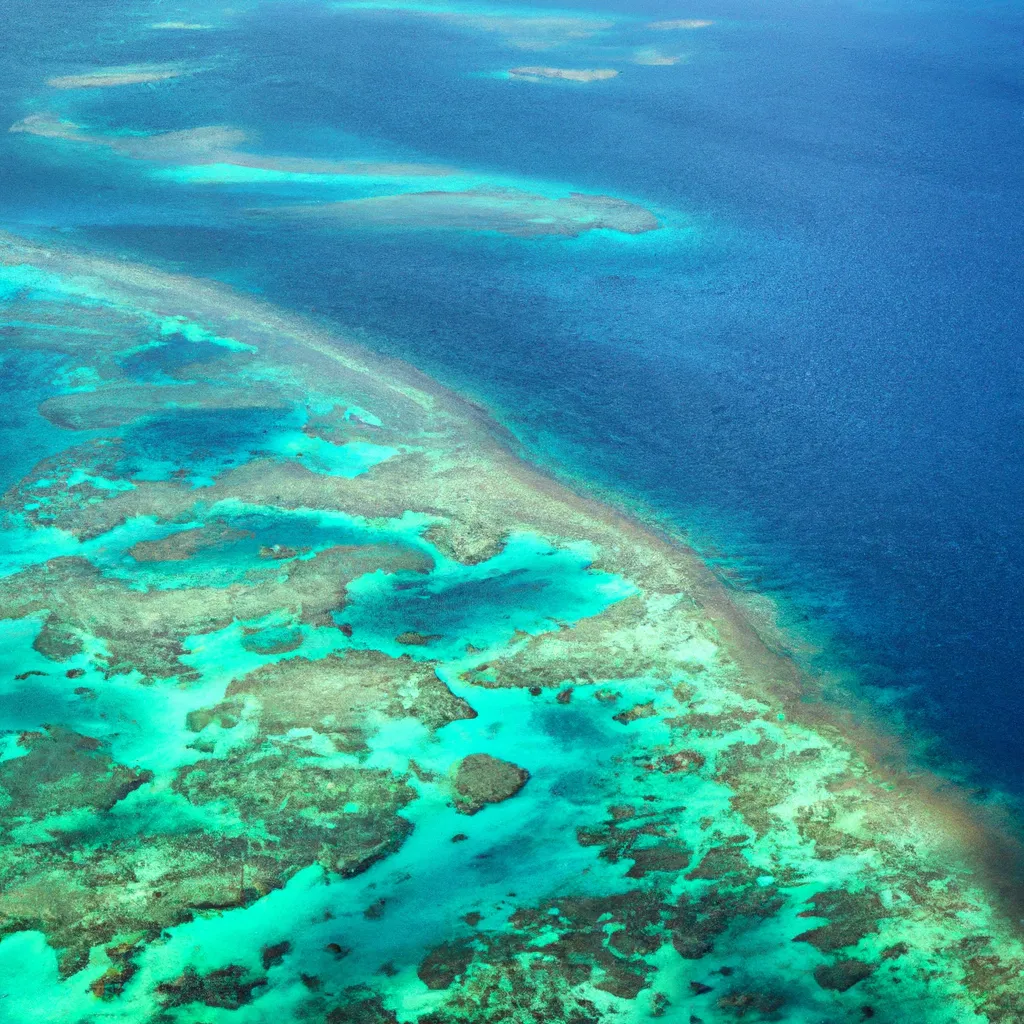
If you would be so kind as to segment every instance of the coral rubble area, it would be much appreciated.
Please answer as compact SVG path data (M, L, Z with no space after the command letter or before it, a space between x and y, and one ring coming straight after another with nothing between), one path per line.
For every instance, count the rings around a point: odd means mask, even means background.
M0 588L0 1016L9 1021L324 1022L331 1024L636 1021L1024 1021L1023 953L997 867L1013 851L955 795L883 755L884 736L831 705L779 650L768 646L691 551L533 471L480 410L415 374L227 288L0 237L5 466Z

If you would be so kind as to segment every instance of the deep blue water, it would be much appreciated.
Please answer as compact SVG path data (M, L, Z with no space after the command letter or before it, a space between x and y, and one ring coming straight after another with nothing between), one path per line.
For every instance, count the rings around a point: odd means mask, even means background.
M866 681L895 686L945 740L950 751L1002 785L1024 789L1024 729L1019 677L1024 657L1022 474L1024 263L1024 3L704 2L699 10L645 0L602 7L644 17L708 17L718 24L684 39L691 60L670 68L629 67L616 81L585 88L525 87L480 74L523 61L494 34L474 34L428 19L339 15L313 3L263 4L218 33L198 34L183 46L220 60L216 70L159 89L111 90L78 103L93 124L113 130L158 130L227 122L251 129L266 152L336 156L342 146L397 158L429 158L502 175L552 181L633 199L694 230L689 241L675 245L517 240L424 233L296 231L245 216L258 191L159 182L133 165L19 136L0 135L0 222L13 229L73 225L69 239L193 273L214 275L343 325L491 405L537 455L639 498L689 528L739 584L778 595L812 633L824 628ZM41 80L82 58L82 39L98 39L97 64L166 59L158 40L125 37L111 26L112 5L92 5L69 27L65 6L17 3L11 31L25 57L16 68L0 60L0 106L11 123L32 110Z

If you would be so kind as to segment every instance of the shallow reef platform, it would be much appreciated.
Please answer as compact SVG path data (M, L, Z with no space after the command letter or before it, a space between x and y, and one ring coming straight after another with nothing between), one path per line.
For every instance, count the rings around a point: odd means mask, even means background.
M11 1021L326 1022L333 1024L532 1022L1018 1022L1024 1019L1016 844L949 786L906 763L895 740L865 713L838 705L752 620L686 546L530 467L485 412L409 368L222 286L0 236L0 356L7 381L0 593L0 1018Z

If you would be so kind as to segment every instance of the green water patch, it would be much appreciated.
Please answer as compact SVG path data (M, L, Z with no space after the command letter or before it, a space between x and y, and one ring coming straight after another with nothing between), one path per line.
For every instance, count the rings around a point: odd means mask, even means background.
M349 604L334 617L351 632L353 645L416 658L458 658L470 650L491 650L505 645L516 633L535 634L552 630L600 613L612 603L638 592L636 587L619 577L589 568L595 556L589 544L578 544L557 548L533 533L510 537L500 554L473 566L443 560L426 578L378 572L366 575L348 585Z

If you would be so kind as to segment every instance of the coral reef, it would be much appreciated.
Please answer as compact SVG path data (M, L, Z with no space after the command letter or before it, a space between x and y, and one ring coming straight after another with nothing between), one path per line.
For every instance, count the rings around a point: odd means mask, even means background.
M243 1022L282 1018L344 1024L649 1020L1018 1022L1024 1013L1024 953L1006 889L1016 846L952 787L903 762L884 727L849 711L769 644L702 562L683 545L549 479L519 460L481 412L412 371L216 285L0 237L5 350L49 354L37 391L49 449L28 475L4 480L0 645L0 962L4 975L4 1012L23 1020L51 1002L66 1021ZM483 217L519 231L545 202L485 197ZM567 199L573 217L609 215Z
M321 220L327 224L400 228L434 228L493 231L522 238L557 236L575 237L589 231L603 229L631 235L642 234L659 228L657 218L643 207L612 197L572 193L568 197L552 198L515 189L478 189L459 192L417 192L305 205L268 208L257 212L264 215L285 216L301 220Z
M514 77L538 80L545 79L562 80L583 83L606 80L616 77L620 73L613 69L568 69L544 66L518 66L510 69L509 74Z

